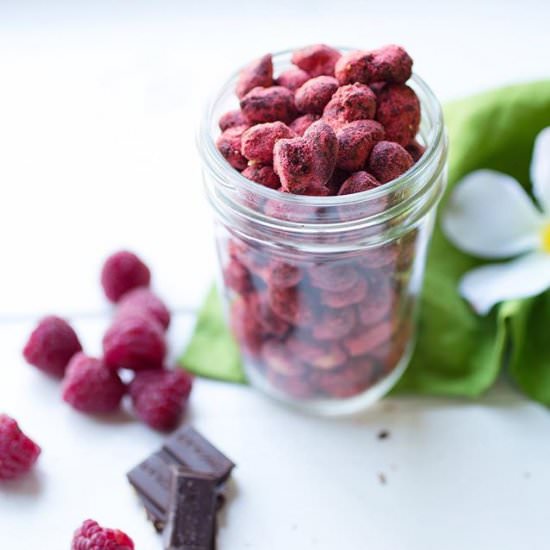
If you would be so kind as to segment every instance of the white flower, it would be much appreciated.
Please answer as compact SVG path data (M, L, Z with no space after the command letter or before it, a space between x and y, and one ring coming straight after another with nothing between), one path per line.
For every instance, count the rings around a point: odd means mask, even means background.
M496 303L506 300L523 298L539 294L550 287L550 126L539 133L536 139L531 164L531 180L539 208L533 202L518 182L510 176L491 170L480 170L471 173L458 183L453 191L442 219L443 230L449 239L460 249L472 255L484 258L495 259L517 257L507 262L487 265L472 270L465 274L460 283L460 292L480 314L486 314Z

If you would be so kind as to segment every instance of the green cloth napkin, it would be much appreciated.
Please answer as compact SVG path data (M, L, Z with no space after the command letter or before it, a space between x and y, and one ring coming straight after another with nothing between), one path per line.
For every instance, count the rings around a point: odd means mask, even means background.
M481 262L455 249L443 236L438 219L430 247L421 302L418 342L411 363L394 391L449 396L478 396L491 386L500 372L506 359L510 374L521 389L534 400L550 405L550 335L548 329L550 322L550 291L536 298L504 303L496 307L489 316L479 317L458 294L457 286L462 274ZM475 169L490 168L512 175L530 192L529 165L535 136L543 128L550 125L550 80L502 88L449 104L444 110L450 140L449 185L440 206L444 206L451 190L459 179ZM220 302L216 290L211 290L199 315L193 337L181 360L187 369L199 375L236 382L245 382L237 347L224 323Z

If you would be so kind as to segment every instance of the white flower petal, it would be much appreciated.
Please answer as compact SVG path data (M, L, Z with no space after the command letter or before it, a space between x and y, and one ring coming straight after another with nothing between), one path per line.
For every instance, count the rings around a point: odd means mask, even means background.
M538 252L534 252L505 263L483 266L475 269L465 274L460 283L460 294L469 301L477 312L485 315L496 303L506 300L523 298L539 294L550 287L550 255Z
M550 126L540 132L536 138L531 163L531 177L534 193L545 212L550 215Z
M518 182L510 176L491 170L479 170L471 173L460 181L454 189L442 217L442 228L449 239L459 248L473 255L488 258L504 258L519 254L536 248L540 240L540 230L543 217Z

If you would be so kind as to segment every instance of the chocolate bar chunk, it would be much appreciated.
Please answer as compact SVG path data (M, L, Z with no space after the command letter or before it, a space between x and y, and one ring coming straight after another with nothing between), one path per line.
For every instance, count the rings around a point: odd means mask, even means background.
M218 485L226 481L235 465L224 455L196 431L189 427L184 427L171 436L162 448L173 456L178 463L194 472L200 472L208 474L216 478Z
M218 508L223 505L224 497L220 486L229 476L234 466L232 462L192 428L183 428L169 439L163 449L154 453L130 471L127 475L129 481L136 490L150 520L158 532L162 531L165 527L170 499L171 465L179 466L190 471L196 471L207 474L216 479L218 487Z
M170 476L170 465L175 464L174 459L164 451L160 451L155 453L141 463L129 472L127 476L129 481L134 487L138 493L149 518L153 523L158 532L163 530L166 520L166 514L169 502Z
M165 534L165 550L211 550L215 547L217 500L217 478L206 474L191 472L185 467L172 467L172 479L170 495L170 506L168 516L168 524Z

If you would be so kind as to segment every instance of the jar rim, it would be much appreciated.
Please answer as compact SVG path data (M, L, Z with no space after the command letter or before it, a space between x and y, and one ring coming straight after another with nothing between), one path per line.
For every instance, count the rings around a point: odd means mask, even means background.
M227 98L229 90L233 91L238 77L245 64L233 72L207 101L197 135L197 144L202 160L212 174L227 188L243 190L266 200L275 200L290 207L308 206L313 207L338 207L355 206L385 198L406 188L434 164L438 161L437 156L446 139L441 105L432 90L420 76L413 72L409 81L420 94L421 107L430 109L431 126L425 145L426 149L420 159L408 170L397 178L378 187L357 193L345 195L315 196L284 193L267 187L248 179L230 165L216 147L215 131L218 127L215 115L222 102ZM287 49L272 54L275 63L280 62L291 55L293 49ZM380 212L368 217L373 219L381 217L385 212ZM338 51L345 52L353 51L352 48L340 47Z

